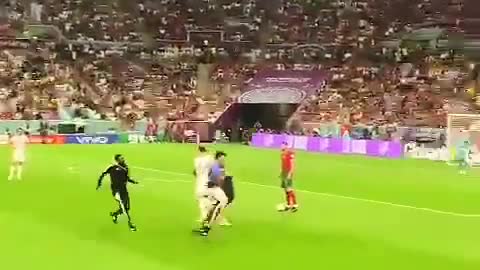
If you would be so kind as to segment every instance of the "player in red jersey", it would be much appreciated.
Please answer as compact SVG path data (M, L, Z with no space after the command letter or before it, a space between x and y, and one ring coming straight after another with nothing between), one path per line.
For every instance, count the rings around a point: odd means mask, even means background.
M281 211L288 211L297 212L298 208L296 197L293 187L293 175L295 167L295 156L293 151L289 148L287 142L282 143L281 158L281 176L280 174L281 182L281 187L284 189L286 197L286 203L285 207L282 207L277 210Z

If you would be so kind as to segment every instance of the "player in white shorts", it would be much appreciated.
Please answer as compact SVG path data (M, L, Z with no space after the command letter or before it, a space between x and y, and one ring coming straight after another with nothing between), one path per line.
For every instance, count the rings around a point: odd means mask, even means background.
M200 153L194 160L194 174L196 178L196 185L195 196L197 200L199 206L200 212L200 221L202 221L206 218L209 208L211 204L207 192L207 182L208 184L210 170L213 163L213 157L209 154L204 146L199 146L198 149Z
M12 163L10 168L10 172L8 178L10 182L16 176L17 180L21 180L22 176L23 166L26 160L26 146L29 142L28 138L25 134L22 129L18 129L16 134L10 138L10 144L12 145L13 149Z

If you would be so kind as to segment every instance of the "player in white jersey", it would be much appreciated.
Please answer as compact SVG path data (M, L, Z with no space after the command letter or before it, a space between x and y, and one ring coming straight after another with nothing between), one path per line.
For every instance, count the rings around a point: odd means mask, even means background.
M195 196L199 205L200 213L199 221L204 221L207 216L211 206L212 206L215 201L214 199L208 196L208 187L207 187L209 179L211 168L215 161L212 155L209 154L204 146L199 146L198 149L200 153L194 160L194 174L196 178L196 185ZM217 219L220 226L231 226L231 224L222 214Z
M200 211L200 221L203 221L206 217L211 203L206 191L207 189L207 182L208 184L210 170L213 163L213 157L209 154L204 146L199 146L198 149L200 153L194 160L194 174L196 178L196 185L195 196L198 202Z
M15 135L10 138L10 144L12 145L13 149L12 163L10 168L10 172L8 178L10 182L16 176L17 180L21 180L22 177L23 165L26 159L26 145L30 142L23 130L19 129Z

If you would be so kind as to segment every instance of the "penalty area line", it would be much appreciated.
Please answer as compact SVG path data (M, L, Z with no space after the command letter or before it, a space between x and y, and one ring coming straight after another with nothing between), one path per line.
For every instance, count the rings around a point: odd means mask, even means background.
M297 189L296 191L302 193L325 197L336 198L348 200L388 206L432 213L443 215L447 215L452 216L470 218L479 218L480 214L468 214L439 210L430 208L420 207L413 206L381 201L362 198L353 197L330 193L317 192L313 191ZM152 168L140 167L131 167L133 168L141 170L154 172L173 175L180 176L193 176L188 174L170 171L166 171ZM271 185L267 185L246 181L238 181L238 183L253 186L264 188L274 189L278 189L280 188ZM166 182L172 183L176 182L189 183L193 183L193 181L183 180L170 180L154 178L148 178L145 180L149 181Z

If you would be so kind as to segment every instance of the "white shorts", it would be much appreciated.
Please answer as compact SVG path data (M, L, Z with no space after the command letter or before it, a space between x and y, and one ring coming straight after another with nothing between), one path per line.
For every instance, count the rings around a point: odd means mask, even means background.
M195 193L195 197L198 199L204 198L208 196L207 191L207 187L199 186L201 187L197 187Z
M25 152L21 151L14 151L13 154L13 162L19 162L24 163L26 159L26 157Z
M215 187L211 188L207 188L206 193L208 197L216 201L221 202L219 203L223 206L226 206L228 203L228 199L226 195L223 190L219 187Z
M207 187L208 177L204 177L200 176L199 178L197 175L196 181L195 198L196 196L198 200L199 199L207 196Z

